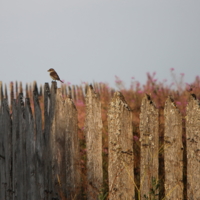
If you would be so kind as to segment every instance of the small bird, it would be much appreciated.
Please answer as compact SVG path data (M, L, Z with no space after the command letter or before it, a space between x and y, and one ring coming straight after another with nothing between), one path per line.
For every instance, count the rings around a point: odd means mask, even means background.
M60 78L57 73L53 68L51 68L47 71L51 73L49 74L52 79L54 80L58 80L63 83L64 82L60 80Z

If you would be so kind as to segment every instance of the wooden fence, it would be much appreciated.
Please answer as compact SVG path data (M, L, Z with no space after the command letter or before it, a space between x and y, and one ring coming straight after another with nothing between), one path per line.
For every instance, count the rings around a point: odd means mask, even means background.
M87 156L87 197L83 196L82 188L83 182L81 176L78 131L78 115L77 110L70 96L74 94L67 96L65 90L58 89L56 83L52 82L51 89L46 82L44 89L43 110L39 102L40 95L36 84L33 88L32 98L26 86L25 102L21 88L14 92L18 96L15 100L13 87L11 85L10 106L8 102L7 88L4 92L0 84L1 105L0 116L0 200L31 200L40 199L50 200L63 199L72 200L87 199L91 200L96 199L124 200L143 199L147 200L160 199L183 199L196 200L200 199L200 102L191 94L187 108L187 114L184 120L170 96L167 100L164 109L165 127L163 142L159 140L159 111L152 101L150 96L145 95L142 101L139 127L140 133L140 181L137 185L134 176L134 155L132 117L133 113L120 92L115 92L109 105L108 114L108 189L107 193L102 194L103 181L102 136L102 130L101 103L99 97L91 86L87 86L85 101L86 106L85 129ZM159 157L162 153L164 159L163 176L159 176ZM183 120L186 121L186 143L183 145ZM186 155L184 160L184 151Z

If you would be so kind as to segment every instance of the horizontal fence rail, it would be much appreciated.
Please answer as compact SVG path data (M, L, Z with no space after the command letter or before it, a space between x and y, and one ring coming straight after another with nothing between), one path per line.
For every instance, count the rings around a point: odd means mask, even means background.
M163 109L157 108L150 96L145 94L141 102L138 129L139 134L135 135L135 125L133 121L135 113L128 104L121 92L109 91L109 104L105 105L106 100L101 98L101 92L108 92L102 84L86 85L85 89L78 86L63 86L57 89L57 82L52 82L51 88L47 82L43 87L38 88L36 83L23 89L21 84L10 84L10 95L8 96L7 88L0 84L0 200L33 200L37 199L50 200L73 200L78 199L101 200L105 199L118 200L134 200L183 199L196 200L200 199L200 103L194 94L190 95L186 109L186 116L183 117L172 97L167 98ZM161 115L165 118L163 129L160 123ZM102 106L106 106L107 113L102 111ZM103 120L105 115L108 120Z

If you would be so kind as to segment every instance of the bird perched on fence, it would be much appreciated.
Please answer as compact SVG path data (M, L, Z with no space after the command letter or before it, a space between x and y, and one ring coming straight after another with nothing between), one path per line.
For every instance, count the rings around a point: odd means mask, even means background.
M47 71L50 72L49 74L52 79L56 81L57 80L58 80L63 83L64 82L60 80L60 78L57 73L53 68L51 68Z

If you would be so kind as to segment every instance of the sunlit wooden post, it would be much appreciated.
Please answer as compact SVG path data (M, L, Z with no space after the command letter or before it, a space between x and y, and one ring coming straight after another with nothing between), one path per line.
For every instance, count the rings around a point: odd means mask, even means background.
M123 96L120 92L116 92L113 98L110 103L108 114L108 118L109 154L109 165L108 169L109 183L109 199L112 200L123 200L121 199L131 200L135 199L134 180L134 175L133 146L132 122L132 114L131 110L125 101Z
M182 200L183 198L183 154L182 133L182 117L178 109L175 105L172 99L169 97L166 101L164 110L165 122L164 144L164 154L165 182L165 199L168 200L174 199L175 200Z
M188 199L199 199L200 197L200 134L200 104L199 100L196 99L195 95L191 95L187 106L186 123L186 132L187 152L187 191Z
M158 110L153 103L149 95L147 95L142 99L140 118L140 129L141 151L140 172L140 188L141 200L145 197L149 199L154 198L151 193L151 189L156 187L156 186L152 184L159 184L158 175L158 158L159 144L158 125L159 127L158 118ZM158 194L159 192L157 189L156 193ZM155 199L158 199L158 195L157 198Z
M85 96L86 105L86 109L85 130L86 137L87 157L87 179L88 183L87 194L87 198L90 200L98 199L98 195L99 196L102 189L103 178L102 153L102 126L101 109L101 105L99 97L94 91L92 87L93 86L87 86L86 97Z

